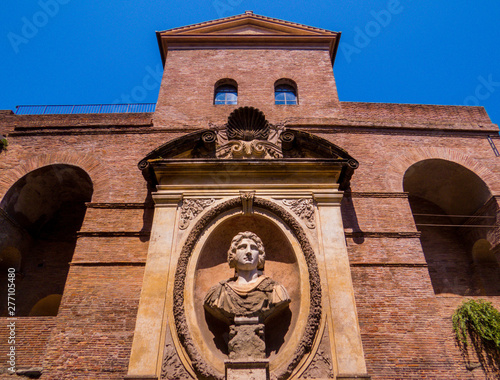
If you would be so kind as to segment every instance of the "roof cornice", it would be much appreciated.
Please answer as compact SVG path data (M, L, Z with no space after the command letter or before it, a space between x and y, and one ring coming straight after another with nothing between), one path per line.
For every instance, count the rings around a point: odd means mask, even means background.
M292 28L296 30L301 30L307 33L336 34L336 32L292 22L278 19L255 14L248 10L246 13L238 15L199 23L176 28L174 28L158 32L162 34L176 34L208 29L220 27L227 27L227 25L233 25L239 22L249 23L252 22L256 24L265 23L280 28Z
M258 48L287 48L310 49L328 49L333 67L341 33L262 16L248 12L244 14L158 32L157 37L163 64L165 64L168 50L173 50L219 48L225 49ZM245 34L237 33L238 29L246 26L257 28L260 32Z

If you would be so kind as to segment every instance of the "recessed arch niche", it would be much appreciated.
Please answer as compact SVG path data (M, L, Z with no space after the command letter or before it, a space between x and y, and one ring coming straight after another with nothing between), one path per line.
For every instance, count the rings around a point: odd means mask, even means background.
M476 173L457 163L441 159L427 159L416 163L408 168L404 175L403 184L404 191L409 192L409 201L417 228L421 233L420 241L428 265L431 281L436 294L478 295L497 294L498 290L494 289L495 285L474 264L478 257L483 256L484 246L490 244L486 239L491 239L494 230L496 207L491 192L486 184ZM484 239L483 244L474 246L474 242Z
M43 234L45 228L49 227L57 213L63 212L73 206L85 210L84 203L90 201L93 191L93 185L91 179L85 171L77 166L62 164L55 164L42 167L27 174L18 180L9 190L1 201L0 206L16 223L33 235Z
M227 266L227 251L234 236L240 231L250 231L255 233L262 239L266 253L266 262L264 273L286 287L292 301L288 309L266 324L266 342L270 363L270 372L281 378L286 378L304 358L316 335L321 318L321 290L314 253L302 229L289 213L273 202L256 198L252 215L241 214L241 199L233 199L213 208L212 215L207 215L194 226L186 240L179 261L174 292L174 313L176 327L180 338L195 369L206 371L202 374L211 378L222 378L224 373L224 361L227 357L227 348L224 336L226 327L205 313L203 306L204 297L210 288L219 282L233 276L235 272ZM184 259L187 264L182 270Z
M461 165L454 162L441 159L427 159L416 163L409 168L405 173L403 181L403 188L413 196L422 198L435 204L450 215L471 215L475 212L489 200L491 193L488 187L482 179L475 173Z
M474 243L472 250L472 254L474 262L480 264L496 264L497 262L495 255L491 250L492 247L490 242L485 239L480 239Z
M77 166L64 164L55 164L41 167L30 172L16 181L7 192L0 203L0 256L8 258L8 264L15 268L18 275L16 283L16 292L19 296L16 305L16 315L27 316L38 301L52 294L62 294L77 240L76 234L82 225L86 210L85 203L91 200L93 192L93 184L87 172ZM5 307L0 307L0 313L6 313ZM35 315L41 315L44 309ZM53 315L53 310L47 315Z

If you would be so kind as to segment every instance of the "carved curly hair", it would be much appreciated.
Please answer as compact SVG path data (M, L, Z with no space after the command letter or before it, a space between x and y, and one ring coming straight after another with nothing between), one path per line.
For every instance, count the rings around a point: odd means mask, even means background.
M236 251L239 244L245 238L253 240L256 244L259 252L259 256L257 270L264 270L265 258L265 253L264 246L261 239L253 232L246 231L238 233L232 240L230 247L227 253L228 257L228 261L230 268L236 268Z

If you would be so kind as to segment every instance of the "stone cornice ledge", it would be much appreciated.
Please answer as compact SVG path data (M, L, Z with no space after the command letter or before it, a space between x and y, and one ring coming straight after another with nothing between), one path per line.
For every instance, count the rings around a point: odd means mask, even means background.
M181 193L165 193L157 192L152 195L153 199L155 203L155 207L177 207L182 199L182 197L183 197Z
M318 206L339 206L345 192L339 191L335 192L317 192L313 193L313 197L316 202Z
M404 198L404 199L408 198L409 193L407 192L377 192L371 191L373 192L367 191L346 191L345 194L346 197L359 198Z
M126 113L94 114L62 114L30 115L0 114L0 122L5 126L19 127L25 129L30 128L38 128L42 126L47 127L94 127L113 126L152 125L152 118L154 113Z
M385 232L381 231L348 231L344 231L346 238L354 238L358 237L367 238L420 238L422 232L414 231L402 231L398 232L390 231Z
M325 131L331 128L344 128L353 132L352 128L367 129L387 129L405 131L434 132L468 132L484 134L496 134L500 131L498 125L491 123L443 123L433 122L401 121L391 121L380 119L365 120L341 118L300 118L288 120L287 127L299 129L314 127L318 129L325 129Z
M146 261L73 261L68 264L71 266L144 266L146 265Z

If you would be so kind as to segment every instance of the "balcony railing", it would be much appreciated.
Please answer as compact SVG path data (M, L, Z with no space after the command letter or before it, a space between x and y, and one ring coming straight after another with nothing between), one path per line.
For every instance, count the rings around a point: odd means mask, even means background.
M98 104L76 105L24 105L16 106L15 115L36 115L59 114L97 114L120 113L141 113L154 112L156 104L154 103L135 103L131 104Z

